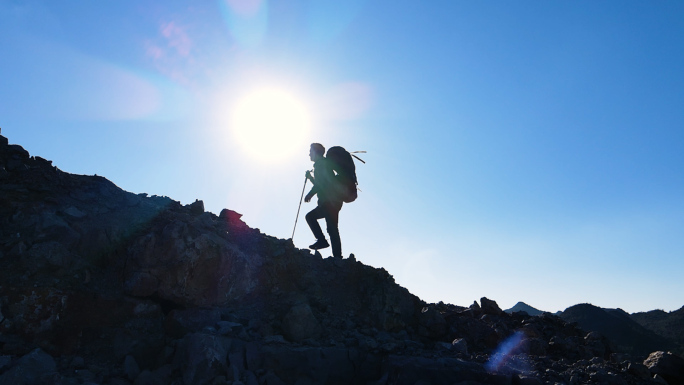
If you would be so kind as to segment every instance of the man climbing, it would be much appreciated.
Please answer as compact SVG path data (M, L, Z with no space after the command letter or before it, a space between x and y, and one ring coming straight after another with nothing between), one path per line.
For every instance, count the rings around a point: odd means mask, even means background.
M339 212L343 204L342 200L333 193L335 178L335 174L331 162L324 157L325 147L317 142L310 145L310 158L314 163L313 177L308 170L305 177L313 183L313 187L305 198L305 202L310 202L314 195L318 195L318 204L316 208L309 212L306 216L306 220L313 234L318 240L308 248L316 250L326 248L332 244L333 257L342 259L341 243L338 226ZM322 218L326 219L327 231L330 237L330 245L326 239L318 222Z

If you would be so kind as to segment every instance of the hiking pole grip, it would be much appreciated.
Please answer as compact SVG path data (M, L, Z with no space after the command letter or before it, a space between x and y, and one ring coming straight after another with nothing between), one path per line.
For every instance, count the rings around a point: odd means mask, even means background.
M303 198L306 185L308 179L305 175L305 180L301 195L299 205L295 222L291 239L293 240L294 238L295 231L297 222L301 207L302 200Z

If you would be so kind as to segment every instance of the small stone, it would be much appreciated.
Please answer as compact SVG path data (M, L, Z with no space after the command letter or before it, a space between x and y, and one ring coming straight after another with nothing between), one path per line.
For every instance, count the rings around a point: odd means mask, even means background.
M71 206L65 210L64 209L64 213L75 218L81 218L85 216L86 216L86 214L77 208L73 206Z
M140 373L140 368L133 356L127 355L124 361L124 371L126 375L129 380L133 381L137 378Z
M464 354L468 354L468 352L467 341L463 338L459 338L452 341L452 350L458 353Z
M236 334L244 328L242 324L234 322L226 321L218 321L216 325L217 326L218 334L223 335L231 335Z

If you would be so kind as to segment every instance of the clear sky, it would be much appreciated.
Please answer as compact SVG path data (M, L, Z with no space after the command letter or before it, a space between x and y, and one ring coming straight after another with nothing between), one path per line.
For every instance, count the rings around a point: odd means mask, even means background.
M103 175L127 191L168 196L186 205L200 198L211 213L233 208L251 226L278 238L290 238L309 160L310 142L368 151L357 166L361 192L357 201L342 208L340 226L344 254L354 253L362 263L387 269L398 283L428 302L440 301L466 306L486 295L506 309L521 301L542 310L557 311L581 302L633 312L656 309L677 310L684 302L684 1L417 1L361 0L51 1L0 0L0 124L3 136L70 173ZM316 203L303 203L294 241L301 249L315 241L302 217Z

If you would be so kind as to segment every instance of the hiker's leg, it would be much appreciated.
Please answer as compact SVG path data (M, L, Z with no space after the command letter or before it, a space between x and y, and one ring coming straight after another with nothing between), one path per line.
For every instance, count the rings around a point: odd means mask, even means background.
M307 213L305 217L308 224L313 234L317 240L325 240L325 237L321 228L317 220L325 217L324 211L319 205L317 207L308 213Z
M330 243L332 247L333 257L342 258L341 242L338 225L339 216L339 212L343 203L330 203L326 205L326 213L325 220L326 218L327 231L330 237Z

